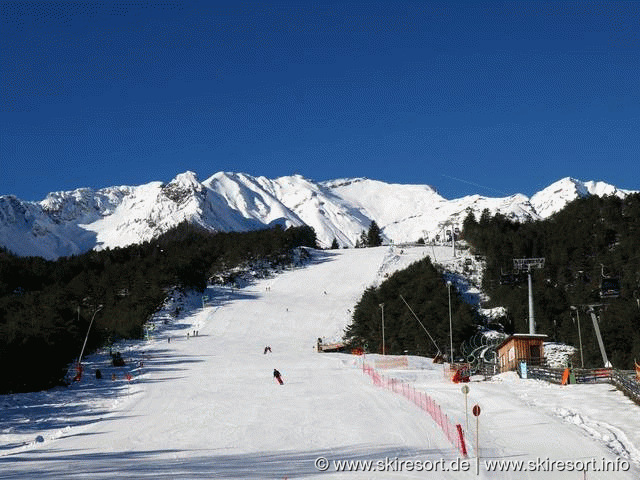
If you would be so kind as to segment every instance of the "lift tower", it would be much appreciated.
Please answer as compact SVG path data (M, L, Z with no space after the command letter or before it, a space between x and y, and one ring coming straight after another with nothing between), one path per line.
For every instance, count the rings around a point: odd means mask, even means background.
M519 259L513 259L514 270L519 271L527 271L528 275L528 291L529 313L529 334L535 334L535 324L533 303L532 282L531 270L534 268L543 268L544 266L545 258L523 258Z
M611 364L607 356L605 348L599 327L599 320L597 315L596 310L597 309L604 306L603 304L593 304L591 305L586 305L587 311L591 316L599 347L602 355L603 363L605 368L611 368Z

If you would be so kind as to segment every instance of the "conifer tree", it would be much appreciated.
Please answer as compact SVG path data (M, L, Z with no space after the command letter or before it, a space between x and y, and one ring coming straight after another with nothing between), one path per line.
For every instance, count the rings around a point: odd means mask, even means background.
M372 221L366 236L366 246L372 247L381 246L382 242L381 232L379 227L375 221Z

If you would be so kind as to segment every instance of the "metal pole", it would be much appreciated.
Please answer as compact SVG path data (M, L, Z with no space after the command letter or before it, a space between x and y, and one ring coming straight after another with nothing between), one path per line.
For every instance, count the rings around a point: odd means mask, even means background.
M595 311L592 306L589 310L590 315L591 315L594 328L597 338L603 361L604 368L611 368L611 365L608 359L603 342L599 327L598 322Z
M385 343L384 324L384 302L379 305L381 308L382 328L382 353L384 356L386 352Z
M463 385L461 389L462 392L465 398L465 420L466 430L467 434L469 432L468 415L468 395L470 390L468 386L467 385Z
M479 452L479 416L480 415L476 416L476 456L478 462L479 460L480 455Z
M529 314L529 333L534 336L535 332L535 322L533 302L532 275L532 268L542 268L544 265L544 258L525 258L521 259L514 259L514 270L523 271L525 267L527 268L528 280L528 292Z
M456 254L455 249L455 234L454 230L453 225L451 225L452 231L451 229L452 241L452 255L455 259Z
M103 306L104 305L99 305L97 309L95 310L89 325L87 333L81 351L78 361L78 365L80 365L84 350L85 349L89 334L92 325L94 320L97 313Z
M468 420L468 401L467 394L465 394L465 415L466 429L467 433L469 431Z
M451 302L451 295L450 293L451 281L447 281L448 292L449 306L449 312L450 334L450 361L452 365L453 363L453 353L452 332L452 323Z
M578 328L579 340L580 353L581 363L581 368L584 368L583 352L582 345L581 334L581 330L579 316L579 310L577 307L571 306L571 309L574 309L576 312Z
M384 330L384 304L383 304L381 309L382 325L382 330L383 350L383 355L387 354L386 353L385 337Z
M529 265L528 272L528 291L529 313L529 332L531 335L535 334L535 324L534 313L533 302L532 283L531 268Z

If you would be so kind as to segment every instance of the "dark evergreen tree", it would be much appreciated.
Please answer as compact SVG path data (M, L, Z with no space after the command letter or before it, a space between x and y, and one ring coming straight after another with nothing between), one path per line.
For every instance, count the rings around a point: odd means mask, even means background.
M367 232L365 241L367 247L373 247L380 246L382 243L381 231L379 227L375 221L372 221L369 228L368 232Z
M385 344L387 353L400 354L407 352L412 354L433 355L438 351L400 296L402 295L423 323L441 350L448 351L449 340L448 291L441 272L427 258L413 264L406 269L395 273L376 288L367 289L354 309L352 323L346 330L345 339L350 345L362 347L371 352L382 352L382 328L380 304L384 304L385 326ZM454 344L458 345L474 333L475 314L470 306L465 303L452 290L452 316Z

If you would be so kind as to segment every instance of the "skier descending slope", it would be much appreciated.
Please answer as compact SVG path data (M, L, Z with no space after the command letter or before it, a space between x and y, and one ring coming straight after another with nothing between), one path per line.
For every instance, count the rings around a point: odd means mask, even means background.
M283 385L283 380L280 373L277 369L274 369L273 374L274 378L278 381L280 385Z

